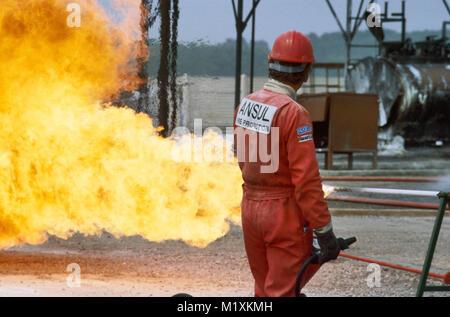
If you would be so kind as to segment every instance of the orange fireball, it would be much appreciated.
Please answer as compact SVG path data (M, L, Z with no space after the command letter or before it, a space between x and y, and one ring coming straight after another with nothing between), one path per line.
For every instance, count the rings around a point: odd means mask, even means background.
M115 0L116 8L121 8L125 14L119 25L108 16L95 1L77 0L82 9L81 27L68 27L67 22L69 1L57 0L1 0L0 8L0 247L8 247L25 243L37 244L45 241L49 233L66 239L76 232L87 234L99 234L103 229L117 236L139 235L151 241L181 239L193 245L204 246L227 233L230 220L238 221L242 179L236 162L181 162L174 160L170 154L179 146L173 141L158 136L149 117L127 108L116 108L103 103L123 88L130 88L136 81L135 70L132 62L136 57L136 33L139 21L139 1ZM218 142L218 138L210 138L204 142Z

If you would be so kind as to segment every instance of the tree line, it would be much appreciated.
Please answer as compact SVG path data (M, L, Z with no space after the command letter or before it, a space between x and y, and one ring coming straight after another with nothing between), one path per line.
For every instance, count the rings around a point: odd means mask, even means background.
M177 71L179 75L186 73L192 76L234 76L235 64L235 39L228 39L221 43L213 44L200 40L193 42L186 43L182 42L178 42ZM345 44L341 32L333 32L320 35L313 33L308 34L312 42L317 62L345 62ZM255 41L255 76L267 76L267 57L270 51L270 45L265 40ZM150 39L148 43L150 52L150 56L147 65L147 70L153 79L158 73L160 57L160 45L158 39ZM419 41L424 41L427 36L440 36L441 30L426 30L424 31L416 31L407 33L407 38L411 38L412 42ZM249 42L244 40L242 52L242 67L243 73L249 74L250 70L250 62L251 46ZM354 37L353 44L375 45L376 41L369 31L361 31ZM378 52L378 48L352 48L352 59L359 59L368 56L376 56ZM385 37L386 41L391 41L400 40L400 33L392 30L385 30Z

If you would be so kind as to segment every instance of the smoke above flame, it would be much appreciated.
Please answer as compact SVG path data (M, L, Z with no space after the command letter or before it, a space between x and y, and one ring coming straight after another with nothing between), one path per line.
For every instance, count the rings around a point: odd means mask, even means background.
M0 8L0 248L28 243L37 244L44 242L50 234L66 239L77 232L84 234L98 234L105 230L117 236L139 235L151 241L179 239L196 246L204 246L225 234L229 228L228 220L239 221L242 179L237 163L175 162L170 153L178 146L175 141L158 137L149 117L127 108L119 108L103 103L123 88L131 88L137 79L132 61L136 56L135 34L140 20L131 16L139 14L139 0L114 0L126 15L119 24L111 19L95 1L77 0L83 10L81 28L70 28L66 25L68 0L2 0ZM218 138L210 138L205 142L216 142Z

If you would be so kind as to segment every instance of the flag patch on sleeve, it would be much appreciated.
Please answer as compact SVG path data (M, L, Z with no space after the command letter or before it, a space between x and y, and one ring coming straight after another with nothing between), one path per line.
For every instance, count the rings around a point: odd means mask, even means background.
M307 125L302 127L297 128L297 134L300 135L307 133L311 133L312 132L312 128L311 125Z
M299 137L299 143L308 141L313 140L312 130L312 126L310 125L305 125L307 126L303 126L296 129L298 137Z
M299 143L300 143L308 141L313 140L313 136L310 132L309 134L305 134L300 136L299 139Z

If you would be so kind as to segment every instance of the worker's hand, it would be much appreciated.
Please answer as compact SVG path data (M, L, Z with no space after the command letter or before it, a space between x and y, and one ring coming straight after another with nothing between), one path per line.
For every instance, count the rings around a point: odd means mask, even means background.
M329 261L337 258L340 252L340 249L338 241L334 234L332 229L331 229L323 233L316 232L317 241L320 247L320 252L318 256L318 264L322 264Z

